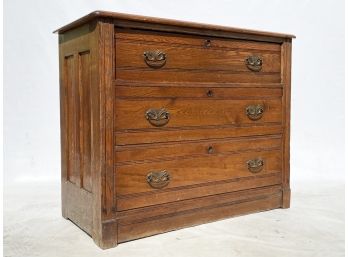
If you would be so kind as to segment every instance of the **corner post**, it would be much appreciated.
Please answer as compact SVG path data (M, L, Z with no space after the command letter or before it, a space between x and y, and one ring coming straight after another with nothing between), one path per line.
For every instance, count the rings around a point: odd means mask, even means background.
M92 115L92 124L95 126L92 135L92 140L95 154L94 159L93 182L93 224L92 237L96 244L103 249L114 247L117 245L117 223L114 219L115 214L114 189L114 179L113 150L114 146L113 127L114 89L113 85L114 71L114 25L112 20L101 18L94 21L95 30L92 44L94 51L93 59L94 67L94 75L93 79L94 89L93 93L96 99L94 104L94 115Z
M282 208L290 208L290 198L291 194L290 183L290 121L291 99L291 57L292 39L285 39L281 46L281 81L283 85L282 108L283 119L282 120L283 133L282 142L283 165L282 178Z

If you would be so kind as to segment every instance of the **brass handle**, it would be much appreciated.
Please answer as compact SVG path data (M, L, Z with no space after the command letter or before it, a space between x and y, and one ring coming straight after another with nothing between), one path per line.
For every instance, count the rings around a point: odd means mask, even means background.
M164 66L166 62L167 56L166 58L166 53L159 50L155 50L153 51L145 51L144 54L144 60L147 65L152 68L160 68Z
M166 125L169 122L170 114L165 108L160 108L162 109L150 109L146 111L145 116L149 123L153 125L158 127Z
M253 173L257 173L261 171L262 170L264 165L264 161L260 158L258 158L256 159L248 160L247 162L248 170Z
M165 170L161 171L153 171L147 174L146 179L149 185L154 188L159 189L165 187L169 184L171 178L169 173Z
M263 116L264 110L264 106L260 104L256 105L250 105L246 107L246 115L247 115L249 119L253 120L257 120L261 118Z
M258 56L248 56L245 61L246 63L246 65L250 70L258 72L259 71L262 69L262 58Z

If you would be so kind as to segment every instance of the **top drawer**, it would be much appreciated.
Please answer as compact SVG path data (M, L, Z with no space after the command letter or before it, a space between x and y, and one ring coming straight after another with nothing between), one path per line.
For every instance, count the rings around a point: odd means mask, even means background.
M116 78L124 80L163 82L232 82L241 83L280 83L280 44L272 43L256 42L244 40L240 40L202 37L136 30L128 30L116 28Z

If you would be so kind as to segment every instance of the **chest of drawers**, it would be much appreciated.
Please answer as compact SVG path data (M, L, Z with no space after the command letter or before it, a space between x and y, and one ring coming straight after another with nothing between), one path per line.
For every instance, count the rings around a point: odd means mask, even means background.
M98 11L90 14L58 30L59 38L62 171L62 214L88 233L101 248L113 247L119 243L176 229L243 214L278 208L288 208L290 201L289 169L290 94L291 35L263 32Z

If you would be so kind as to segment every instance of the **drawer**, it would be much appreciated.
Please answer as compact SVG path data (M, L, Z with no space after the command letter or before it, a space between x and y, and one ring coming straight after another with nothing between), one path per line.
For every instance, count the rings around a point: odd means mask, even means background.
M166 98L162 99L148 99L143 101L136 99L117 99L115 105L115 130L146 129L160 129L200 127L215 126L233 126L250 125L270 123L280 123L282 115L281 108L281 99L240 100L220 99L201 99Z
M188 98L211 99L259 99L282 98L282 86L280 85L270 87L270 85L265 85L265 87L251 87L253 84L248 84L243 87L230 87L219 84L207 84L203 86L200 84L199 86L191 85L174 86L167 84L143 86L128 84L123 81L122 82L118 81L116 84L116 88L115 92L117 98L136 98L140 99L145 98Z
M280 83L280 67L281 63L280 50L280 44L272 43L268 43L209 37L210 38L176 34L116 29L116 41L115 45L116 49L116 79L161 82L227 82Z
M194 157L200 157L198 156L209 158L213 155L231 153L229 154L251 151L274 150L280 150L282 144L281 135L275 135L271 136L260 136L248 138L243 138L208 140L186 143L187 142L165 143L136 145L116 146L114 153L114 158L116 165L121 166L127 164L139 164L159 161L168 160L181 160L181 158Z
M200 156L180 158L179 160L165 160L153 162L145 162L141 164L136 163L120 165L115 167L115 177L116 193L118 198L117 202L119 210L131 208L135 208L196 197L234 191L246 188L252 188L280 183L282 166L281 155L281 150L266 150L219 154L211 154L211 156Z

